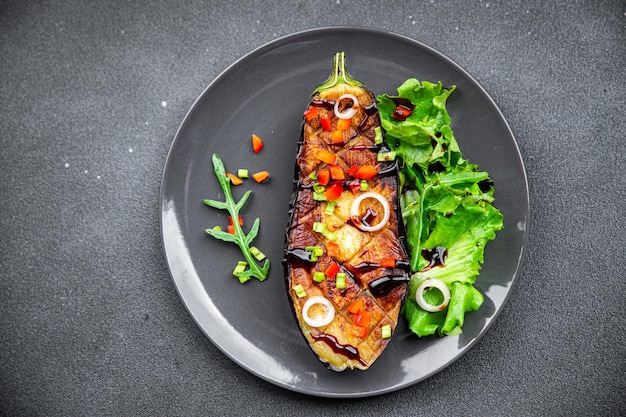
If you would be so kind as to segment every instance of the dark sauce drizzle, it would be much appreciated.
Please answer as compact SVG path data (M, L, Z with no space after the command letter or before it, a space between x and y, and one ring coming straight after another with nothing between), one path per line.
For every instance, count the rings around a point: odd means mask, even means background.
M422 269L422 273L423 272L438 266L445 266L445 260L447 256L447 249L441 246L437 246L432 249L422 249L421 254L430 263Z
M322 341L326 343L335 353L343 355L352 360L356 360L364 366L368 366L367 362L366 362L361 358L357 348L353 346L349 345L344 345L340 344L334 336L322 333L318 335L312 334L311 333L311 337L316 341Z
M388 294L395 288L409 282L411 278L407 275L402 275L398 276L384 276L373 281L369 285L370 291L374 297L382 297Z

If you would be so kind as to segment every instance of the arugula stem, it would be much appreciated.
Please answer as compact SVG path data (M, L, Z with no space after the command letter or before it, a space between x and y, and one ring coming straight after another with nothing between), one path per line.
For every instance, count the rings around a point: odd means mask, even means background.
M243 271L238 271L234 273L242 283L254 277L261 281L266 280L270 265L269 259L266 259L262 266L258 262L251 253L250 246L253 240L257 236L260 225L260 219L256 217L248 234L245 233L238 220L240 211L251 195L251 191L246 191L237 203L232 195L230 179L226 176L226 172L221 158L217 154L213 154L212 160L216 176L224 193L225 201L219 201L208 199L204 200L205 204L211 207L228 211L233 225L233 233L228 233L214 228L205 229L207 233L217 239L234 243L239 247L247 264L247 269Z

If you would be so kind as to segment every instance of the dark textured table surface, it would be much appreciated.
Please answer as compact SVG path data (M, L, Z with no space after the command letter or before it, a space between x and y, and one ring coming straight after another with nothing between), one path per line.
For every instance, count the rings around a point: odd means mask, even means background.
M396 5L343 0L286 2L278 1L221 2L115 1L84 2L74 1L0 1L0 274L0 412L4 415L355 415L518 415L626 415L626 335L623 316L626 305L626 188L625 91L626 69L626 7L622 1L501 2L497 1L407 1ZM195 99L217 75L240 57L271 40L305 29L337 25L363 26L396 32L434 47L466 69L491 94L515 133L527 171L531 203L531 232L523 270L502 313L486 334L460 359L427 380L386 395L354 400L328 400L297 394L271 384L241 368L215 347L195 324L177 294L163 256L159 226L159 188L165 160L176 130Z

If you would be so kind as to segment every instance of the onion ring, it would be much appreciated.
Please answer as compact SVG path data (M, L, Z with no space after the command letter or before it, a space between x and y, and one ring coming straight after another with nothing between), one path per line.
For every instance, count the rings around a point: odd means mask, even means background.
M441 311L447 307L449 303L451 295L449 290L447 286L443 281L436 279L428 278L423 282L419 285L415 293L415 298L418 305L424 310L430 312L436 312ZM425 291L430 288L437 288L442 294L444 298L443 302L439 305L434 305L430 304L424 299L423 295Z
M302 315L305 322L309 325L313 327L320 327L325 326L331 323L334 318L335 314L335 309L329 300L324 297L320 296L313 296L306 301L303 307L302 311ZM317 304L322 306L324 310L324 316L317 318L313 318L308 315L308 312L311 307Z
M350 210L350 215L352 219L358 219L359 211L359 207L362 201L368 198L373 198L380 202L384 210L384 215L380 222L374 226L368 226L359 221L354 222L357 227L362 230L368 232L374 232L382 229L389 220L390 216L390 206L388 201L380 194L376 192L370 191L359 195L352 203Z
M338 98L335 102L334 108L334 112L337 117L343 119L350 119L356 114L358 105L358 100L355 95L349 94L344 94ZM347 109L342 112L339 111L339 105L342 99L349 99L353 101L353 106Z

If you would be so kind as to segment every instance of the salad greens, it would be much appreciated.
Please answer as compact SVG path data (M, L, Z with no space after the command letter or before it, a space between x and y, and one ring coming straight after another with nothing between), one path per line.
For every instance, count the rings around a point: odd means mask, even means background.
M408 296L403 307L403 313L412 331L420 337L436 334L443 336L461 334L466 312L476 310L484 303L483 295L473 286L484 258L484 248L487 242L495 238L495 232L503 228L503 216L493 205L494 186L488 174L464 159L450 126L450 118L446 108L446 101L456 87L444 88L441 82L436 84L411 78L398 87L398 96L378 95L378 105L388 144L396 153L400 169L400 202L410 253L412 274ZM451 296L447 308L437 312L427 312L418 305L415 298L415 290L428 278L442 280L450 290ZM426 301L435 305L440 304L443 296L439 290L431 288L423 295ZM446 251L442 265L432 266L429 251L442 249ZM403 121L392 116L400 104L412 107L410 115Z
M231 181L226 173L224 165L220 157L215 153L212 158L215 174L224 193L225 201L218 201L205 198L204 202L207 206L228 211L233 228L231 233L223 231L218 227L206 229L205 232L217 239L234 243L238 245L246 261L239 261L233 272L242 284L243 283L254 277L263 282L267 278L270 265L270 261L254 246L250 245L258 233L260 225L260 219L256 218L247 235L244 233L241 224L238 220L240 217L239 213L251 194L250 190L246 191L238 202L235 202L231 191ZM264 260L265 261L261 267L260 262Z

